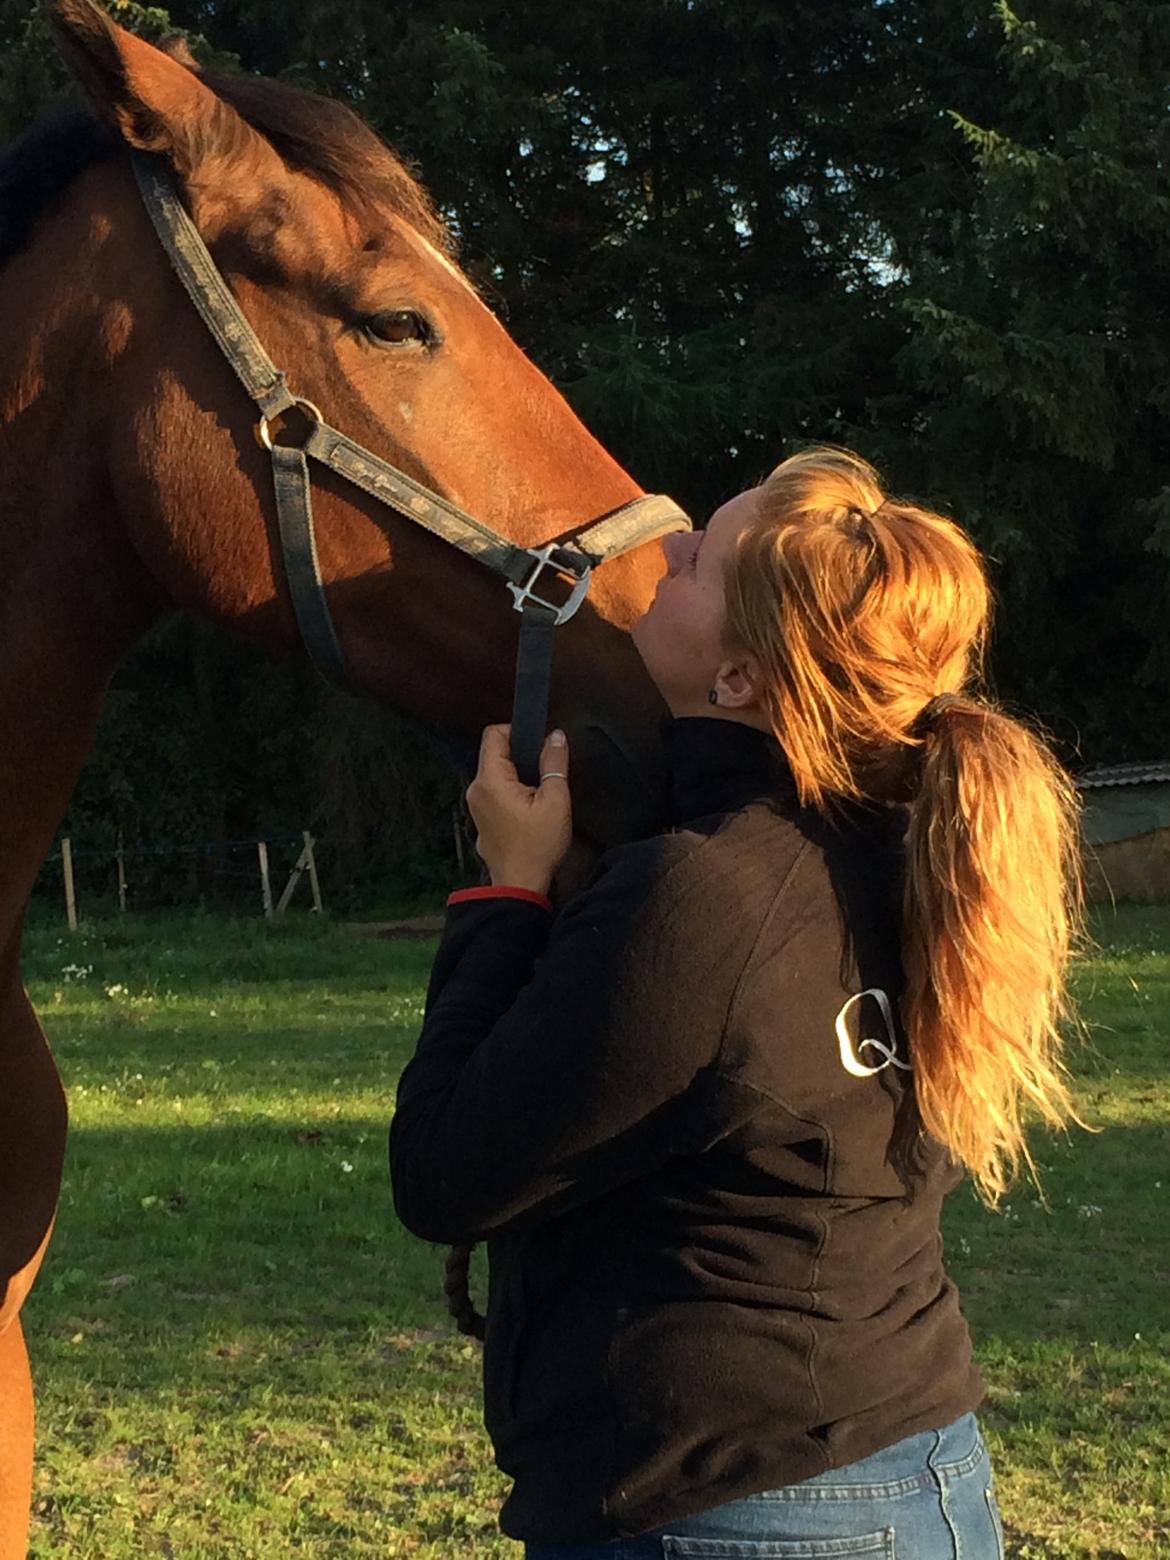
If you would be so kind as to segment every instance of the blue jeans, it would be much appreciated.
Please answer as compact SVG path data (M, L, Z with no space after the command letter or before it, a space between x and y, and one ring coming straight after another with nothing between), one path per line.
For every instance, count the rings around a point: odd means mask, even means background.
M599 1545L526 1545L526 1560L752 1560L964 1560L1004 1560L1002 1529L994 1495L990 1461L974 1414L966 1414L943 1429L916 1434L862 1460L802 1482L724 1504L632 1538Z

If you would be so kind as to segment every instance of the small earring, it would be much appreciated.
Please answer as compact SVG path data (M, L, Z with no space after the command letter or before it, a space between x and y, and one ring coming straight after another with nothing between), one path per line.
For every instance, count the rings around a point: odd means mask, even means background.
M713 688L708 691L708 701L710 705L715 706L719 704L719 697L716 689Z

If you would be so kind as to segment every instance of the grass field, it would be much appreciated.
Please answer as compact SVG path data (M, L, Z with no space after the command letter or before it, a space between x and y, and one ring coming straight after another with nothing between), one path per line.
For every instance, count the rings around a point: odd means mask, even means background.
M432 942L373 942L305 916L274 924L194 918L96 923L75 936L43 924L27 935L26 972L71 1095L73 1125L58 1232L25 1315L42 1416L32 1555L67 1560L402 1556L515 1560L521 1550L498 1535L494 1517L503 1489L478 1418L478 1348L451 1335L437 1297L441 1255L395 1227L386 1182L385 1133L397 1075L416 1037ZM1035 1139L1050 1209L1022 1187L996 1217L959 1191L947 1211L947 1259L964 1297L990 1391L982 1418L994 1454L1011 1555L1018 1560L1170 1557L1170 910L1123 910L1096 923L1100 952L1078 981L1093 1041L1076 1059L1080 1108L1099 1134Z

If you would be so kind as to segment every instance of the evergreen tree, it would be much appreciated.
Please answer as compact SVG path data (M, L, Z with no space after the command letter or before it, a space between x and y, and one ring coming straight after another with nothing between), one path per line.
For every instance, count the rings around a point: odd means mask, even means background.
M903 356L907 376L920 388L916 469L927 490L947 494L999 562L1004 604L997 667L1002 686L1058 722L1062 735L1089 759L1158 758L1170 751L1168 593L1170 580L1170 221L1168 87L1170 83L1170 6L1091 0L1036 0L1027 19L998 0L997 86L981 118L952 104L951 118L971 157L975 180L960 179L947 222L938 222L908 269L905 305L914 326Z

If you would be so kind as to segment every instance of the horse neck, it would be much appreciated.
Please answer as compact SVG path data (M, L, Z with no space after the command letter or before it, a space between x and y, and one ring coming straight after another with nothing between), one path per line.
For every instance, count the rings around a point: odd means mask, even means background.
M83 243L51 220L0 273L0 861L0 951L0 961L14 956L13 934L91 745L107 684L119 659L164 606L120 529L108 485L103 426L116 422L98 338L103 326L100 297L63 284L64 276L93 276Z

